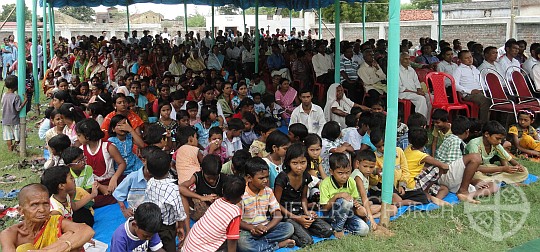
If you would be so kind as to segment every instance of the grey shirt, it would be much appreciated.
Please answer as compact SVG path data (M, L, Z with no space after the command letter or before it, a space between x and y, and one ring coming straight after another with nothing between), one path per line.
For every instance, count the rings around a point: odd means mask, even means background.
M2 110L3 108L2 117L2 125L16 125L20 124L19 111L20 111L21 103L20 96L14 93L5 93L2 98Z

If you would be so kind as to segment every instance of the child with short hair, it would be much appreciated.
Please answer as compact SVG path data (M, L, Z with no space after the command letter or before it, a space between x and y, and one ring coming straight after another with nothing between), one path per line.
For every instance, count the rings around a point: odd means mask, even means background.
M362 144L361 144L363 136L365 135L369 128L368 123L372 117L372 113L370 112L363 112L357 120L357 124L355 125L354 130L350 130L343 134L343 130L342 132L343 140L351 145L355 151L360 150ZM347 121L347 116L346 118L346 123Z
M71 145L71 142L68 136L63 134L60 134L53 137L49 140L49 144L50 154L49 159L45 162L44 167L46 169L50 167L56 166L65 164L61 157L63 151Z
M290 239L294 231L294 227L290 223L282 222L282 215L279 204L274 195L272 190L268 186L269 176L268 165L264 160L258 157L254 157L247 161L245 166L246 170L245 176L246 180L245 192L239 205L243 211L242 215L240 238L238 242L238 251L272 251L284 247L291 247L295 245L294 240ZM271 216L270 222L267 216L268 212Z
M130 110L140 117L142 121L146 123L149 121L148 116L148 115L145 109L137 106L136 99L131 96L126 96L126 99L129 109Z
M361 145L360 150L364 150L369 149L376 152L376 148L370 137L372 131L378 130L384 132L385 130L386 121L386 117L384 114L380 113L373 113L372 116L368 122L367 120L367 129L366 134L364 134L361 141Z
M59 166L54 166L45 170L41 178L41 182L48 190L50 195L50 210L52 215L60 215L67 219L93 226L93 213L88 209L81 211L79 215L75 218L74 213L84 208L88 204L88 208L90 208L92 204L92 200L98 195L98 183L94 182L92 186L92 190L90 194L81 188L77 189L74 179L70 171L70 168L64 165Z
M223 197L217 199L210 206L204 214L194 225L186 237L184 245L181 251L199 251L203 252L210 251L217 251L221 248L227 247L227 251L236 251L240 234L240 226L242 210L237 204L242 200L242 196L245 192L246 184L245 180L241 177L237 176L232 176L228 178L227 186L223 188Z
M269 182L270 188L274 188L275 180L278 174L282 171L283 159L285 156L287 149L291 144L291 143L287 135L278 130L277 130L268 135L266 146L266 150L269 154L263 159L267 162L269 170Z
M489 121L484 126L482 132L482 136L471 140L467 145L466 150L467 153L477 153L481 154L482 162L478 169L482 173L477 173L474 178L486 181L502 181L509 184L519 183L525 180L528 176L528 170L516 160L510 156L506 150L502 147L501 142L505 139L506 133L506 129L497 121ZM490 163L490 160L496 156L500 159L501 165L495 165Z
M448 117L449 115L447 111L440 109L436 109L431 116L431 119L435 127L434 128L432 133L433 137L431 147L431 152L434 157L436 152L436 151L442 143L446 137L452 134L451 129L451 125L448 121Z
M319 187L320 191L320 202L321 208L328 216L336 238L341 239L344 235L344 230L356 235L365 236L368 234L370 227L359 217L361 213L359 210L360 203L356 199L360 198L355 185L355 181L350 177L351 173L350 162L346 154L340 153L332 153L329 159L329 169L330 175L322 181Z
M168 139L166 130L162 127L156 124L150 124L146 126L144 133L143 138L145 145L151 145L156 146L163 150L167 147Z
M373 113L385 113L385 110L384 106L385 104L383 100L382 99L378 99L371 105L370 110Z
M227 150L228 156L229 158L233 156L235 152L241 149L242 149L242 143L240 137L245 127L241 119L235 118L233 118L229 120L228 125L228 129L223 134L223 140L222 144Z
M408 132L409 128L404 122L403 124L403 119L404 117L403 112L399 111L398 114L397 134L397 139L399 139Z
M243 118L243 114L248 113L253 113L254 109L254 103L252 99L247 97L240 102L236 110L238 112L234 114L233 117L234 118L242 119Z
M179 185L188 180L196 172L200 171L200 162L203 158L203 154L198 147L197 134L195 130L191 127L186 127L178 129L177 140L180 146L173 155L173 157L176 161L176 169L178 176L178 183Z
M540 138L535 128L531 125L534 121L535 117L534 113L529 110L525 109L518 112L518 123L510 127L508 131L509 137L512 143L513 147L517 149L518 153L522 153L526 155L535 156L540 156Z
M141 150L141 160L143 164L142 168L126 176L113 193L113 197L117 200L123 215L127 218L133 216L133 211L143 202L148 180L153 177L149 172L147 166L147 160L155 157L154 153L159 150L162 150L159 147L150 145ZM126 207L125 201L127 201L129 207Z
M392 201L398 207L402 206L420 204L425 204L429 203L427 197L421 189L417 189L416 186L415 181L410 179L410 172L408 167L407 160L402 149L396 146L396 156L394 170L394 182L393 180L394 191ZM380 174L382 173L384 158L383 160L384 152L384 135L381 131L375 130L377 131L372 131L371 140L377 148L376 153L376 171L378 182L382 182Z
M281 211L287 222L292 224L294 228L294 233L291 238L295 241L295 244L300 247L304 247L313 243L312 234L319 237L324 238L330 237L333 233L332 228L327 222L319 218L316 213L308 208L308 201L307 197L308 193L309 185L312 181L310 174L306 171L308 160L307 150L302 143L294 143L287 149L283 164L283 171L276 176L274 193L277 201L279 202Z
M266 108L265 117L268 117L273 118L278 125L278 127L281 126L281 122L284 111L285 112L283 108L279 105L276 103L275 96L272 94L268 94L263 97L263 103Z
M195 101L188 101L186 104L186 111L188 112L189 116L189 122L190 126L194 126L198 123L202 121L197 117L199 108L198 103Z
M273 118L266 117L261 119L255 128L256 133L261 136L256 140L254 140L249 148L249 151L252 156L253 157L257 156L262 158L267 156L268 154L266 151L266 139L271 133L277 129L277 124Z
M228 175L232 175L243 176L245 172L244 167L246 161L251 158L251 155L247 150L243 149L234 153L233 157L227 162L222 165L222 168L221 173Z
M210 129L209 134L209 145L204 149L203 154L205 156L210 154L218 156L220 159L221 163L226 163L229 159L229 155L228 157L227 149L222 145L223 139L223 130L219 127L214 127Z
M266 113L266 108L264 104L262 102L262 95L259 93L252 93L253 100L254 104L254 108L255 114L257 114L259 117L260 118L264 117L265 111Z
M223 191L224 185L227 180L227 175L221 173L222 164L220 158L212 153L203 158L201 164L202 170L193 174L190 179L182 183L179 188L183 198L183 203L187 217L192 219L195 221L199 220L207 210L210 205L217 199L223 196ZM193 210L189 211L191 207Z
M407 126L409 129L412 128L418 127L422 128L426 128L427 126L427 118L423 115L419 113L412 113L409 117L407 122ZM405 134L399 138L397 142L397 147L399 147L404 150L409 146L408 134Z
M303 142L304 138L308 135L308 130L306 126L304 124L300 123L296 123L289 125L289 127L288 136L291 142L292 143Z
M82 149L75 147L68 147L63 151L61 155L62 159L66 165L70 168L71 173L75 181L75 185L88 191L90 193L94 182L93 171L92 167L86 164L86 158Z
M150 251L165 252L160 238L157 232L159 231L161 224L162 226L161 212L160 208L155 204L147 201L139 206L132 217L129 217L127 221L116 229L112 236L110 251Z
M360 196L360 200L361 206L357 208L359 209L360 216L368 219L370 223L371 230L377 230L377 225L374 219L380 217L381 213L381 205L374 204L373 205L368 196L369 184L369 178L373 173L375 169L376 163L376 158L375 153L369 150L358 151L353 162L353 170L350 176L355 182L356 187ZM391 210L394 216L397 211L397 207L392 204Z
M190 118L189 113L185 110L178 110L180 111L176 112L176 119L178 126L178 128L190 126Z
M5 78L5 87L7 88L7 92L2 96L2 125L3 139L6 143L9 151L11 152L15 150L16 145L18 145L20 137L20 122L19 113L26 105L27 101L27 97L25 96L23 101L21 102L19 95L15 93L18 89L18 80L17 76L10 75Z
M123 174L128 175L133 172L138 170L143 167L141 160L137 157L133 151L134 147L133 143L139 148L144 148L144 142L131 126L129 122L126 117L120 114L117 114L111 118L108 133L109 131L109 136L108 141L114 145L119 150L120 154L126 163L126 167Z
M257 119L255 115L253 113L249 112L245 112L242 117L242 121L243 121L245 127L240 138L241 138L242 144L244 149L248 149L251 145L258 137L254 130L257 124Z
M342 129L341 131L341 135L344 136L350 131L356 130L357 125L358 123L358 119L356 114L347 114L349 115L345 116L345 122L346 128Z
M153 157L147 160L147 168L149 172L153 177L148 182L145 194L146 201L154 203L159 206L161 210L162 224L158 232L163 244L164 251L176 251L176 236L181 243L183 241L185 232L184 228L189 228L189 221L186 217L178 185L175 184L173 179L168 178L168 173L171 160L170 155L165 152L160 150L156 150ZM196 141L195 135L191 141Z
M322 165L324 170L327 176L329 173L329 158L332 153L342 153L346 154L354 152L354 150L350 144L343 141L341 137L341 130L340 126L337 122L333 121L328 121L324 126L321 134L322 140L322 150L321 154L322 160Z
M208 147L209 143L209 130L214 127L219 127L219 123L217 120L217 112L210 106L203 106L201 109L201 118L200 116L201 121L194 126L197 132L199 144L204 148Z

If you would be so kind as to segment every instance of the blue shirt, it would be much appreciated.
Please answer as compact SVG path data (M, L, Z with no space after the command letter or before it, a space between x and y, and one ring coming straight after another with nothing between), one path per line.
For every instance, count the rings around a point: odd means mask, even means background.
M268 57L267 62L268 67L270 71L277 70L278 70L284 67L285 65L284 57L280 54L274 54L274 53Z
M138 62L134 64L131 69L131 73L137 74L139 69L139 65Z
M163 247L161 240L158 233L153 234L150 240L140 240L136 235L132 234L129 230L130 222L135 219L131 216L126 222L118 227L113 234L111 242L110 251L156 251Z
M139 94L137 99L136 100L136 106L140 108L146 109L146 106L148 102L147 98L144 95L140 94ZM130 96L134 98L135 98L135 95L132 93L130 93Z
M194 128L196 129L198 137L198 141L200 145L204 148L205 148L208 146L209 142L209 130L213 127L219 127L219 123L218 121L214 121L209 128L205 128L204 126L204 122L200 122L195 125Z
M370 147L372 151L376 151L376 148L372 143L370 139L370 135L366 133L362 138L361 144L364 144Z
M125 170L123 174L127 175L135 171L140 169L143 165L142 161L132 152L133 146L133 139L130 133L126 134L126 140L122 141L116 137L111 137L107 140L112 143L116 146L122 157L126 161L126 166ZM118 165L115 162L115 171Z
M122 202L127 200L129 205L134 208L140 204L144 201L146 186L147 188L147 180L145 179L143 169L139 169L139 170L128 175L122 181L113 192L113 196L117 201Z

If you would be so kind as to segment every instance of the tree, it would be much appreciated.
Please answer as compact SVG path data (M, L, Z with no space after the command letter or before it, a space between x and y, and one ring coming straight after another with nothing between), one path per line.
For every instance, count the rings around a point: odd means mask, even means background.
M283 8L282 10L281 8L281 13L282 17L289 17L289 9ZM293 9L292 13L292 17L295 18L299 18L300 14L300 12L298 11L294 11Z
M16 8L16 4L4 4L6 5L2 5L2 11L0 14L0 22L4 22L6 19L7 17L7 22L16 22L16 12L15 10L9 18L8 17L8 16L11 12L12 10ZM32 18L31 13L28 7L28 6L25 5L25 20L31 20Z
M416 8L414 9L431 9L432 5L434 5L438 4L438 1L436 0L411 0L411 4ZM443 4L448 3L459 3L469 1L467 0L442 0Z
M276 11L276 8L274 7L259 7L259 15L274 15ZM249 8L245 10L245 14L248 15L254 15L255 13L255 9L253 8ZM287 14L288 16L288 11Z
M76 7L67 6L60 8L59 11L67 15L82 21L89 22L94 21L94 19L95 11L91 8L86 6Z
M206 25L206 20L204 16L200 14L194 14L196 15L192 15L188 16L188 27L205 27Z
M237 15L239 12L239 8L232 4L228 4L230 5L225 5L217 8L218 12L222 15Z
M387 21L388 19L388 0L375 0L375 1L366 3L366 22ZM341 22L356 23L362 23L362 5L359 3L341 3L341 10L340 14ZM334 15L335 11L334 6L330 6L322 9L322 14L323 20L330 23L334 23Z

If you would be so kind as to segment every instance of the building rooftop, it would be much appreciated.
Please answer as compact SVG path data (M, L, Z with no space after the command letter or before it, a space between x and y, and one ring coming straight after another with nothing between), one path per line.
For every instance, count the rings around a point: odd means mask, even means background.
M400 20L403 21L408 21L427 20L433 20L434 16L431 10L401 10L400 15Z

